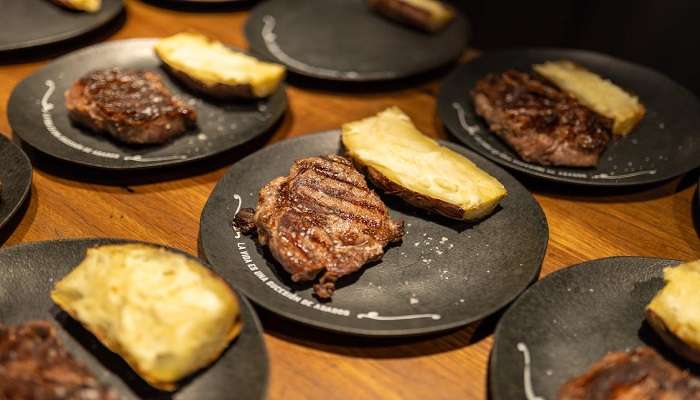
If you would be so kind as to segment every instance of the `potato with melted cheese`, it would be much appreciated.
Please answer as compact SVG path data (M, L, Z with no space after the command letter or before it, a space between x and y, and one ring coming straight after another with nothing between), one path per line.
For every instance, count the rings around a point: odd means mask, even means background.
M268 97L276 91L285 77L286 73L285 67L278 64L261 61L249 55L231 49L220 42L197 33L184 32L160 40L155 47L155 51L166 67L175 77L192 90L220 99L226 100L238 98L261 98Z
M96 13L101 9L102 1L100 0L51 0L55 3L66 8L78 11L82 11L92 13Z
M395 106L372 117L346 124L342 128L342 141L348 153L358 165L367 170L369 178L378 186L389 194L396 195L414 206L441 214L447 217L460 220L474 220L482 218L490 214L507 193L506 189L498 180L479 168L470 160L458 153L439 144L419 131L405 113Z
M646 316L649 323L664 341L675 351L680 355L696 363L700 363L700 260L664 269L665 286L653 299L646 309Z
M107 245L89 249L85 258L76 268L55 285L51 295L54 302L93 333L106 347L118 354L149 384L162 390L175 390L177 381L208 365L218 358L240 331L241 323L237 298L229 286L217 275L194 259L157 247L140 244Z

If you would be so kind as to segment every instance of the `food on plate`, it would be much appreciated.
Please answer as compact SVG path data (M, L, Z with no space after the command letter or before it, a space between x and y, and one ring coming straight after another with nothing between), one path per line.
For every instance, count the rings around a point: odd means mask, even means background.
M641 399L696 400L700 399L700 380L689 373L680 369L672 364L648 347L641 347L628 352L619 352L609 353L591 367L586 373L567 382L560 390L558 396L558 400L637 400Z
M368 0L369 7L390 18L414 27L430 32L436 32L445 28L454 17L454 10L443 2L438 0Z
M612 131L616 135L628 135L645 115L645 107L639 102L638 98L630 94L610 81L605 79L581 66L567 60L546 62L532 67L536 72L566 92L570 94L583 104L598 113L614 121Z
M398 196L414 206L441 214L450 218L461 220L475 220L490 214L507 193L505 187L496 179L477 167L474 163L462 155L439 144L434 140L424 135L415 127L410 118L397 107L392 107L372 117L346 124L342 128L342 141L348 153L356 163L366 170L371 180L379 187L387 193Z
M400 241L404 233L403 224L392 219L387 208L376 193L369 189L363 175L355 169L351 161L341 156L329 155L322 157L311 157L295 161L287 176L274 179L260 190L256 212L245 210L236 216L235 226L245 232L254 226L257 230L259 243L268 246L273 256L291 276L294 282L314 280L317 276L321 276L314 288L316 295L323 299L330 299L335 289L335 283L340 277L353 273L369 262L380 259L388 243Z
M68 352L59 338L57 328L48 321L30 321L22 324L11 326L0 324L0 398L11 400L36 399L49 400L116 400L120 397L115 392L99 382L91 372Z
M191 89L213 97L222 99L241 98L261 98L269 96L276 91L285 77L286 69L281 65L262 61L238 51L234 51L222 43L201 34L187 32L177 34L160 40L155 47L156 53L171 73L183 83Z
M653 299L646 309L647 321L667 344L680 355L696 363L700 363L700 260L673 267L669 267L664 270L665 286Z
M149 384L162 390L175 390L177 381L208 365L218 358L240 331L241 323L237 298L229 286L208 268L191 258L157 247L139 244L107 245L89 249L82 263L56 284L51 294L53 301L92 332L106 347L118 354Z
M597 114L567 94L530 74L513 70L498 74L490 74L478 81L471 94L475 105L476 112L486 120L491 130L503 139L526 161L546 165L585 167L595 166L610 139L611 120Z
M98 12L100 9L102 4L102 0L50 0L55 3L66 8L79 11L83 11L93 13Z
M65 94L67 108L71 119L76 123L99 133L105 133L123 142L131 144L149 144L162 143L196 126L196 111L175 97L165 85L159 75L151 71L137 70L123 70L114 68L91 72L76 81Z

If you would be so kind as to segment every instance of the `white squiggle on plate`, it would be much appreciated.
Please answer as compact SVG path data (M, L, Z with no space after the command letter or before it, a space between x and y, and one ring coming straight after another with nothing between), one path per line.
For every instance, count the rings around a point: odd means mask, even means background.
M356 79L360 77L360 73L356 71L339 71L326 68L309 65L292 57L282 50L277 41L277 36L274 31L276 26L276 20L274 16L266 15L262 18L263 24L261 35L268 51L285 64L300 71L316 75L339 79ZM392 72L370 72L361 74L364 79L391 79L396 77L396 74Z
M237 202L236 210L234 214L234 217L236 217L239 213L241 209L242 205L242 199L240 195L238 194L234 194L233 197Z
M63 134L56 126L51 113L55 107L50 100L56 89L56 83L52 80L46 80L45 83L47 90L41 100L41 110L42 120L47 131L56 139L67 146L84 153L104 158L146 163L177 160L183 160L188 157L182 155L159 157L144 157L140 155L128 156L123 156L117 153L94 149L77 142Z
M413 315L393 316L380 316L378 312L373 311L365 314L358 314L356 318L361 319L366 318L381 321L409 320L414 319L418 319L429 318L435 320L441 319L441 316L438 314L417 314Z
M529 350L525 344L521 342L516 345L518 350L523 353L524 361L524 366L523 379L524 389L527 400L545 400L545 398L540 396L535 395L533 388L532 382L531 369L531 359Z
M583 179L604 180L612 180L627 179L639 176L648 175L655 175L658 170L645 170L624 174L615 175L615 174L602 173L591 175L585 173L579 172L564 171L530 164L514 158L507 154L495 148L477 133L481 132L481 128L477 125L472 125L467 122L466 112L461 103L453 102L451 106L456 110L459 122L461 126L476 142L490 153L506 161L525 168L542 173L567 177Z

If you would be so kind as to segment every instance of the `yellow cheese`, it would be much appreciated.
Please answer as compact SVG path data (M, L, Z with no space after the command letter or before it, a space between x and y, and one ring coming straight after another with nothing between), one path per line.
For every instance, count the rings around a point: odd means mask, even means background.
M700 351L700 260L674 267L666 268L664 272L665 287L655 296L647 308L653 312L662 319L668 330L692 348Z
M71 9L93 13L97 12L101 9L102 1L100 0L53 0L57 3Z
M229 286L210 270L192 259L157 247L135 244L102 246L88 250L86 259L57 284L51 294L52 300L97 336L106 347L123 357L137 373L153 386L166 390L173 390L177 381L209 364L218 357L240 330L239 307L237 300Z
M454 13L451 8L448 7L439 0L401 0L405 3L416 8L426 10L429 14L433 25L438 26L443 26L449 22L454 17Z
M287 70L282 65L260 61L254 57L232 50L220 42L197 33L184 32L161 40L155 45L155 51L162 60L171 67L206 85L212 86L217 85L251 85L253 94L257 97L265 97L274 93L284 79Z
M645 108L639 101L637 97L631 95L610 81L602 78L598 75L570 61L559 61L540 64L533 67L535 71L559 87L573 96L583 104L598 113L614 121L613 134L628 135L645 114Z
M482 217L490 213L507 193L505 188L498 180L479 168L470 160L458 153L441 145L418 130L407 115L397 107L392 107L372 117L343 125L342 141L351 156L362 164L373 168L397 185L410 191L460 207L463 211L463 219L468 220Z

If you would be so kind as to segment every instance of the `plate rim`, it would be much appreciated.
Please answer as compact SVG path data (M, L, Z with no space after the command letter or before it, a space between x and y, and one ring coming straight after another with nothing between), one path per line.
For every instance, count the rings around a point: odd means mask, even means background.
M450 323L435 325L425 328L397 329L369 329L349 327L339 327L335 324L329 323L298 315L292 312L282 311L249 295L247 291L236 284L242 294L247 297L255 304L272 313L288 320L325 331L360 337L377 338L415 337L453 330L484 319L491 315L509 307L538 280L549 244L550 238L549 223L543 209L532 193L505 169L482 157L488 162L501 169L510 176L529 193L541 216L545 231L545 238L539 258L539 264L523 289L498 306L490 310L480 313L477 317ZM207 253L207 248L203 239L203 221L214 192L223 179L237 166L233 165L220 178L212 190L201 212L199 222L198 242L202 259L206 260L210 265L214 265ZM276 147L280 147L288 142L296 142L322 136L328 136L339 133L341 129L333 129L303 134L276 142L248 155L237 163L241 163L261 150ZM439 140L441 144L449 144L464 148L469 153L477 153L460 144L443 140Z
M506 168L541 180L578 186L599 187L632 187L655 184L668 181L688 173L700 167L700 157L695 165L685 168L686 170L669 177L652 179L638 182L632 181L609 181L603 180L597 181L588 179L584 180L562 176L554 176L512 164L481 150L470 144L463 138L464 134L460 129L456 131L446 123L445 109L449 108L448 100L444 94L445 89L450 83L473 63L484 57L509 53L536 52L564 52L591 56L612 60L625 66L632 66L651 74L658 75L670 81L696 100L700 105L700 97L664 73L647 66L623 59L606 53L576 48L539 46L527 47L510 47L481 53L478 57L459 65L441 81L436 103L437 116L443 127L463 145L494 162ZM517 153L509 148L519 159ZM561 168L556 165L551 168Z
M99 30L118 18L123 13L126 11L123 0L115 0L118 1L118 6L114 15L106 16L100 20L100 22L93 26L86 28L82 27L51 36L22 42L18 44L0 45L0 54L7 52L9 52L32 49L38 47L48 45L58 44L72 39L81 37L95 31Z
M39 147L31 140L26 140L25 136L13 129L9 111L20 85L40 73L62 61L67 57L76 57L86 54L97 48L117 47L122 44L154 42L163 38L153 37L144 37L113 40L97 43L57 57L34 71L19 82L14 86L7 102L7 118L12 132L23 142L42 154L49 157L74 166L87 167L98 171L121 172L128 173L186 166L198 162L220 155L228 151L243 147L270 132L275 125L281 122L289 110L289 99L287 93L287 86L285 82L281 83L277 91L282 93L282 110L280 116L270 122L266 128L259 134L236 145L212 153L202 154L195 157L182 160L156 161L143 164L134 163L127 166L103 165L97 164L92 161L79 161L54 154ZM188 94L199 99L204 97L187 89ZM231 46L235 50L245 51L242 49ZM27 135L31 138L35 135Z
M353 77L344 76L334 77L328 75L305 72L287 64L273 55L269 55L269 51L265 48L264 51L257 50L253 44L256 41L252 39L253 34L251 26L254 20L254 13L266 3L271 3L276 0L266 0L258 3L250 10L243 27L243 32L249 46L250 51L263 55L267 60L270 56L274 62L284 65L288 71L296 75L320 81L343 83L351 83L360 84L364 83L395 82L407 79L434 71L451 63L455 63L468 48L473 38L473 27L468 17L464 13L455 8L455 19L459 19L464 23L466 34L462 44L460 52L452 56L445 62L428 69L418 69L411 72L399 74L388 78L384 77L365 77L361 76ZM379 73L384 73L388 71L379 71Z
M527 300L526 295L531 296L532 294L528 295L529 292L533 292L543 285L543 282L547 282L549 277L558 276L564 274L573 269L578 268L603 261L639 259L660 261L661 262L682 262L681 260L650 256L637 256L617 255L585 260L577 263L568 265L562 268L552 272L541 278L536 282L529 286L508 308L500 318L493 334L493 345L489 355L489 360L487 366L487 380L488 378L487 389L488 393L492 398L492 400L505 400L506 398L498 392L499 388L492 372L496 369L496 364L498 361L496 349L499 343L498 339L504 329L504 320L521 303Z
M53 243L87 243L95 245L101 243L123 244L133 243L153 246L171 251L199 261L207 268L215 272L217 276L220 276L212 267L207 260L170 245L162 244L135 239L111 237L79 237L75 238L64 238L58 239L23 242L10 246L0 248L0 256L12 251L25 251L32 248L50 245ZM253 305L237 286L225 280L234 292L240 303L247 307L250 315L252 324L260 339L261 346L264 363L263 368L264 374L264 378L262 382L263 388L261 399L267 399L269 392L270 370L270 359L263 327L256 310ZM218 359L204 368L208 368L217 363Z
M25 203L27 200L33 184L33 166L27 154L8 137L1 133L0 134L0 142L6 141L9 147L13 147L17 154L19 154L22 161L28 169L29 173L29 178L23 188L20 201L13 207L6 217L0 220L0 230L4 229Z

